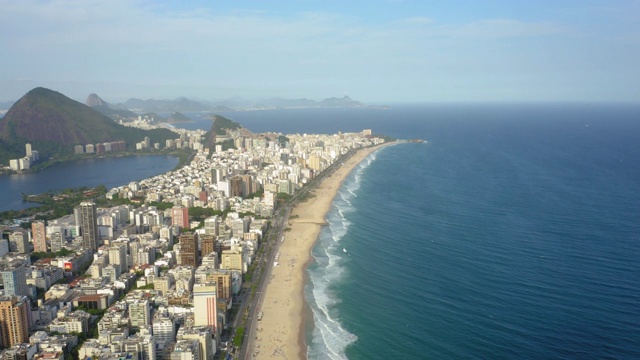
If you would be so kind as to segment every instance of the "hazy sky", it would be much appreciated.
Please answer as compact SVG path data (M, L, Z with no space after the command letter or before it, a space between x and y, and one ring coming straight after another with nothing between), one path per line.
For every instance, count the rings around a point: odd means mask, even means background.
M431 1L411 0L326 1L322 0L270 1L177 1L87 0L61 1L0 0L0 101L17 99L36 86L45 86L82 101L93 91L109 102L123 101L130 97L149 98L175 98L181 96L215 101L235 96L252 98L277 97L320 99L345 95L370 103L436 101L640 101L640 1L540 0Z

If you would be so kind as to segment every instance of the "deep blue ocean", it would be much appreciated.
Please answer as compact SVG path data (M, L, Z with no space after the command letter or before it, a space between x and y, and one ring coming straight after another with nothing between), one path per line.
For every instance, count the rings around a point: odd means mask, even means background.
M470 105L403 105L389 110L357 109L267 111L224 114L254 131L311 132L359 131L366 128L399 138L423 138L429 143L397 145L380 150L368 158L345 180L313 253L315 260L308 270L310 280L304 292L313 312L314 326L307 336L311 359L640 359L640 106L605 104Z

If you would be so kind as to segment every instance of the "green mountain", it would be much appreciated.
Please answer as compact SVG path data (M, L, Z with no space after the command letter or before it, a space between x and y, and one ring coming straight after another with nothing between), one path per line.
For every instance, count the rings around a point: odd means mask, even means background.
M227 135L227 130L236 130L243 129L243 126L238 123L219 115L213 115L213 121L211 129L204 135L204 139L203 146L213 148L216 143L216 135Z
M147 136L154 142L164 143L167 139L174 139L178 136L169 130L163 129L145 130L119 125L108 117L83 104L73 100L55 91L39 87L30 91L14 104L0 121L0 163L7 164L9 159L24 156L24 148L26 143L32 143L32 148L39 151L41 159L46 160L53 157L68 156L72 154L75 145L93 144L121 140L126 142L128 148L132 148Z

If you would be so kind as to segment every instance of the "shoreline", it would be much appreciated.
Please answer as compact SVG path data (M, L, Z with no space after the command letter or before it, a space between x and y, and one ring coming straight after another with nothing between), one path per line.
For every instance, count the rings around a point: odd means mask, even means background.
M255 338L255 347L251 350L257 359L306 359L307 349L306 329L312 328L313 316L304 295L304 288L309 279L306 269L313 260L311 252L317 241L322 227L327 225L325 218L342 183L357 166L372 153L384 147L400 143L401 142L391 142L372 147L360 149L331 174L326 177L309 195L305 200L296 204L290 215L288 229L284 234L284 240L280 245L276 263L272 264L271 277L268 281L259 309L263 314L262 320L258 323Z

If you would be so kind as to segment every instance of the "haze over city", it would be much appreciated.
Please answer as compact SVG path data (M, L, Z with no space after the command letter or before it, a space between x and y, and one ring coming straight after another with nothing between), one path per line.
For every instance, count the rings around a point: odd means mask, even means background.
M253 98L278 97L319 99L346 95L370 103L399 102L532 101L613 101L636 102L640 93L640 21L640 1L525 1L492 1L479 3L471 1L366 1L243 2L97 1L19 1L0 0L0 43L4 51L0 73L0 101L16 100L34 87L45 86L82 101L89 93L96 92L109 101L123 101L129 98L172 98L181 97L214 100L238 96Z

